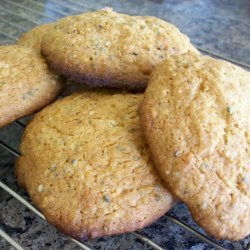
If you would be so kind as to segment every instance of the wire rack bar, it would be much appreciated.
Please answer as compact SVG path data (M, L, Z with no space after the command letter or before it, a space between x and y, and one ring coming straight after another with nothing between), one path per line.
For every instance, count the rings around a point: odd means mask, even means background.
M17 200L37 215L42 219L45 221L46 221L44 215L28 202L15 192L2 182L0 180L0 187ZM78 241L71 238L68 238L71 240L83 249L86 250L92 250L88 246Z
M23 128L27 127L26 126L26 125L19 121L15 121L15 123Z
M24 17L20 15L17 13L13 12L9 10L7 10L3 8L0 6L0 10L14 16L30 22L31 23L38 25L39 25L41 24L37 22L26 17Z
M246 250L250 250L250 242L249 242L246 247Z
M52 12L57 13L63 16L68 16L66 15L70 14L63 11L55 9L51 8L53 7L45 6L45 5L33 0L27 0L33 4L38 5L36 6L44 7L49 10L54 11Z
M52 17L40 12L33 9L25 6L21 4L14 2L10 0L2 0L8 3L13 5L14 6L24 9L30 12L32 12L39 15L47 18L53 20L54 20L56 19Z
M0 31L0 35L2 35L12 40L16 41L19 40L15 37L11 35L4 33Z
M130 234L131 234L138 238L142 241L149 245L153 248L157 250L165 250L159 246L151 240L135 232L131 232Z
M11 22L5 20L1 18L0 17L0 22L1 22L14 27L23 31L26 31L26 29L21 26L18 25Z
M200 46L195 46L198 50L202 52L218 58L225 60L238 65L242 67L244 67L250 69L250 65L246 63L241 62L237 60L230 58L215 52L211 52L210 50L204 48L198 47Z
M1 181L0 182L0 187L8 193L13 197L20 202L29 209L37 215L44 220L45 220L45 218L43 214L41 213L36 209L28 202L23 198L11 189Z
M16 249L19 250L23 250L23 248L17 243L6 233L1 229L0 230L0 237L1 237L5 240Z
M190 227L186 224L177 219L173 216L169 214L167 214L163 217L165 217L170 221L178 225L184 229L185 229L194 235L198 238L212 246L219 250L226 250L226 249L222 247L214 241Z
M50 0L50 2L52 2L60 6L62 6L66 8L70 9L77 12L78 13L79 13L79 9L66 4L61 2L59 2L56 0ZM81 3L81 4L79 3L75 3L78 4L80 6L89 10L96 10L95 8L91 7L89 7Z
M19 155L21 154L6 144L4 142L0 141L0 147L4 148L6 150L10 153L17 157L21 156Z
M74 3L75 4L81 7L93 10L96 10L96 8L90 6L85 4L82 2L77 1L73 1ZM55 0L53 1L57 1L59 0ZM72 3L72 0L71 1Z

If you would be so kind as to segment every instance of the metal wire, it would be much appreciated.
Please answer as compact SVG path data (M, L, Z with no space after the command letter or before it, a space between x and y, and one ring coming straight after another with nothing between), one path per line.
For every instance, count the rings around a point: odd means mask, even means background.
M33 9L20 4L12 1L10 0L2 0L8 3L13 5L14 6L18 7L22 9L29 10L27 11L32 12L34 13L42 16L52 20L54 20L56 19L52 17L40 12Z
M151 240L135 232L131 232L131 234L135 236L152 247L153 248L157 250L165 250L159 246Z
M183 222L182 222L171 215L170 214L166 214L165 217L170 221L176 224L193 234L203 241L214 247L219 250L226 250L226 249L222 247L214 241L210 239L206 236L193 229Z
M16 41L19 40L15 37L11 35L4 33L0 31L0 35L4 36L11 39L12 40Z
M2 237L4 239L16 249L19 250L23 250L23 248L17 243L7 234L1 229L0 230L0 237Z
M59 6L63 6L63 7L71 9L77 12L78 14L79 10L79 9L66 4L61 2L62 1L58 2L57 0L50 0L50 2L52 2L58 5ZM96 10L95 8L89 7L88 6L81 3L75 3L82 7L89 10Z
M211 56L219 58L230 62L238 65L245 68L250 69L250 65L246 63L240 62L236 60L225 56L218 53L212 52L210 50L202 48L198 46L195 46L198 50L204 53L211 55Z
M26 29L21 26L18 25L8 21L1 18L0 17L0 22L4 23L8 25L10 25L14 27L23 31L26 31Z
M1 140L0 142L0 146L6 150L10 153L17 157L21 156L20 155L18 151L17 153L17 151L13 149L9 146L3 142Z
M44 216L44 215L28 202L15 192L2 182L0 180L0 187L12 196L17 200L20 202L29 209L41 218L41 219L46 220ZM71 240L83 249L86 250L92 250L88 246L74 239L70 238L69 239Z
M26 17L24 17L20 15L19 14L12 11L8 10L5 9L0 6L0 10L2 10L2 11L14 16L30 22L37 25L39 25L41 24L37 22Z
M96 8L90 6L85 4L81 1L80 2L78 1L73 1L74 3L75 4L83 8L84 8L92 10L96 10ZM53 1L57 1L59 0L55 0Z
M66 13L66 12L51 8L52 7L46 6L46 9L53 11L55 13L57 13L63 16L65 16L69 14L70 13ZM43 7L44 7L44 5L36 1L32 0L27 0L30 2L38 6Z
M19 121L15 121L16 124L24 128L26 127L26 125Z

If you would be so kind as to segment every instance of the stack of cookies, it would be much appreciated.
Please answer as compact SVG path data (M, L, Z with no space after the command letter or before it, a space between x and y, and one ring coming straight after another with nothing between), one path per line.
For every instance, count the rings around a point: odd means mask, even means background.
M248 115L250 108L250 73L232 64L201 55L190 42L187 36L183 34L173 25L154 17L123 15L106 8L101 10L64 18L54 23L37 27L21 37L17 45L0 47L0 127L43 108L34 117L25 130L21 145L21 154L16 163L16 176L19 184L27 190L32 200L45 216L48 221L64 233L78 239L99 237L133 231L146 226L165 214L179 200L185 202L189 208L195 221L211 235L219 239L238 240L248 235L250 231L250 122ZM47 106L62 92L67 96Z

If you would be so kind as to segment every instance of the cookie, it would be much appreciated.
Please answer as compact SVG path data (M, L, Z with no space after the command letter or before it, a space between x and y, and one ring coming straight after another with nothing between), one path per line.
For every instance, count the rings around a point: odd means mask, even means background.
M180 32L175 26L155 17L147 16L130 16L123 14L117 13L108 8L93 12L89 12L74 16L70 16L57 21L51 30L46 33L42 40L42 52L50 65L57 73L63 75L71 80L97 86L101 86L123 88L140 91L144 90L148 82L149 76L156 64L171 55L184 53L190 50L198 52L190 42L188 37Z
M179 55L163 62L153 72L140 109L140 117L143 129L156 167L172 192L181 200L187 204L196 222L200 225L211 235L219 239L238 240L250 234L250 120L249 116L250 110L250 73L228 62L215 59L205 56L191 54Z
M38 54L33 51L33 49L27 48L17 45L10 45L6 46L0 46L0 128L24 116L29 115L45 106L54 100L59 93L62 87L60 79L52 73L49 70L45 60Z
M29 31L23 34L22 34L17 43L19 45L32 48L39 52L40 54L41 48L41 44L43 36L53 27L53 23L47 23L49 24L44 24L36 27Z
M29 124L24 134L21 145L21 156L16 163L16 175L19 183L26 188L36 206L40 209L50 223L67 235L80 239L88 237L93 238L105 235L112 235L132 231L143 227L151 223L168 211L174 202L173 196L168 192L163 183L156 173L148 154L148 149L141 131L137 109L139 103L142 99L142 95L135 95L126 93L94 92L85 91L59 100L39 112Z

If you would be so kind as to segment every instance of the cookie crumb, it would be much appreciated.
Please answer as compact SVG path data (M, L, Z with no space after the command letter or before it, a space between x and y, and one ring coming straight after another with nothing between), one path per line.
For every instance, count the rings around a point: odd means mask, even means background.
M110 7L105 7L101 9L102 11L111 12L114 10Z

